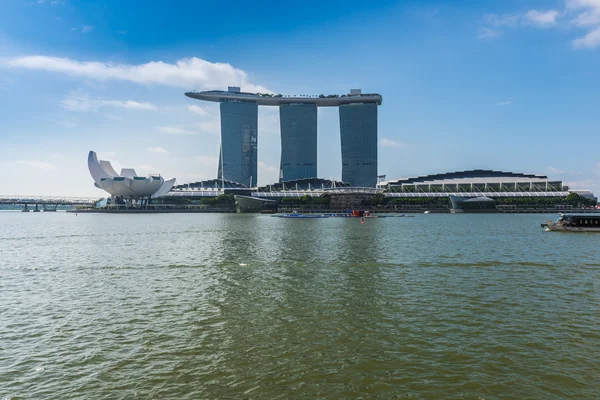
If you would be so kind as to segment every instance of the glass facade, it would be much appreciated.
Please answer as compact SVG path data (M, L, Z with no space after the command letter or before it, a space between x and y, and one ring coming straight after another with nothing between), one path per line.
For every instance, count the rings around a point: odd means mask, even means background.
M363 187L374 187L377 182L377 166L378 162L377 153L377 104L373 103L367 103L365 104L349 104L339 106L342 160L342 181L350 183L352 186Z
M308 178L313 178L317 177L317 108L316 104L285 104L280 106L281 157L279 182Z
M221 149L219 157L218 174L218 179L224 178L225 180L237 182L249 187L256 186L257 178L258 106L256 102L234 101L225 101L220 103L221 133Z

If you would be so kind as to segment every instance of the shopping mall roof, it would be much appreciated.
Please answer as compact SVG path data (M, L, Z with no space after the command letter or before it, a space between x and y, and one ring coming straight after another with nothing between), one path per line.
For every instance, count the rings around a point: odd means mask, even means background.
M472 184L512 182L549 182L548 177L544 175L488 170L478 169L474 170L460 171L405 178L378 183L379 186L395 186L407 184Z

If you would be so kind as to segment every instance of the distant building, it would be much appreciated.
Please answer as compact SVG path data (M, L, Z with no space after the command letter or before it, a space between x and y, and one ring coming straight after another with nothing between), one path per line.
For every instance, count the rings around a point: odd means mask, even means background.
M257 183L257 156L258 134L258 106L256 102L250 101L224 101L220 103L221 125L221 151L218 169L218 179L222 178L240 183L248 187Z
M342 162L342 181L349 182L352 186L361 187L372 187L376 186L377 180L377 166L378 162L377 149L377 103L353 104L341 105L339 109Z
M551 180L546 175L540 175L488 170L470 170L405 178L378 183L378 187L385 188L389 191L400 196L413 197L435 197L452 195L470 197L482 196L489 197L529 197L536 196L541 197L566 196L568 191L561 181Z
M230 86L226 92L217 90L185 93L190 98L207 101L219 102L221 113L221 152L218 170L218 180L222 177L226 180L235 181L247 186L257 186L258 106L280 106L281 145L280 182L317 177L317 107L339 107L341 139L342 145L342 180L354 186L363 186L374 187L377 182L377 106L382 105L382 97L378 94L363 94L360 89L352 89L348 95L290 96L241 92L240 87Z
M281 154L280 173L279 180L280 182L300 179L317 177L317 108L316 104L296 103L298 104L280 104Z
M164 195L170 191L176 182L175 178L166 181L159 175L138 176L135 169L125 168L118 174L114 169L109 161L98 160L96 153L91 150L88 155L88 168L96 187L104 190L109 193L112 197L124 200L147 200Z

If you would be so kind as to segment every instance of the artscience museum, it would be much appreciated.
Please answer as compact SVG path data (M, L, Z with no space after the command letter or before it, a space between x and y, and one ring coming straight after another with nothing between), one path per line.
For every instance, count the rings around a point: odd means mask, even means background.
M135 169L123 168L118 175L109 161L102 160L98 160L97 155L94 151L90 151L88 157L88 167L95 186L106 191L116 200L120 202L135 201L149 202L151 198L156 198L169 192L175 183L175 178L166 181L159 175L137 176Z

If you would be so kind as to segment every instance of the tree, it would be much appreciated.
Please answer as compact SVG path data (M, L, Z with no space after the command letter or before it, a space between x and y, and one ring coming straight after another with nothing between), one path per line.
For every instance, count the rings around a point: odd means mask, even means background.
M235 200L234 195L230 194L221 194L215 198L215 202L218 204L235 204Z
M571 193L565 197L566 202L574 206L583 205L588 203L587 199L584 197L576 193L572 192Z

